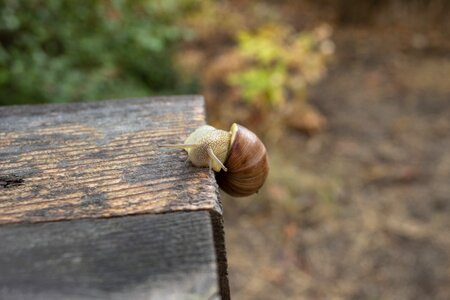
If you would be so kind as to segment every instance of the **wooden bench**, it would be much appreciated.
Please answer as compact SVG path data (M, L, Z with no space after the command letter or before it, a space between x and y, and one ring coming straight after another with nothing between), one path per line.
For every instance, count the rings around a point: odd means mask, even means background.
M187 154L180 150L164 150L157 148L157 144L180 143L197 127L205 123L204 98L196 96L179 96L74 104L0 107L0 299L229 299L222 217L222 209L214 177L207 168L195 168L186 162Z

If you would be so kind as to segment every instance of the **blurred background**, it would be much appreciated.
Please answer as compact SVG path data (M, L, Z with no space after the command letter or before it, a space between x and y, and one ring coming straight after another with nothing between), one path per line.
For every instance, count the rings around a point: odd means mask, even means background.
M257 196L239 199L223 196L231 294L236 299L450 299L450 2L446 0L285 0L281 1L115 0L65 1L59 0L1 0L0 5L0 105L84 101L172 94L201 94L205 96L209 124L226 129L235 121L253 129L265 142L269 151L271 170L267 183Z

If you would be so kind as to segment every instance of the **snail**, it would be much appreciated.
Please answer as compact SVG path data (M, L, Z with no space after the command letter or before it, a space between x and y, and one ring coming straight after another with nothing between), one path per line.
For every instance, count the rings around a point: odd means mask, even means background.
M240 197L250 195L256 193L262 186L268 174L269 168L266 148L259 138L252 132L243 126L233 123L229 132L206 125L201 126L189 135L183 144L167 145L161 145L158 147L175 148L180 148L186 150L188 154L188 159L194 166L201 167L208 167L216 172L216 179L220 188L232 196Z

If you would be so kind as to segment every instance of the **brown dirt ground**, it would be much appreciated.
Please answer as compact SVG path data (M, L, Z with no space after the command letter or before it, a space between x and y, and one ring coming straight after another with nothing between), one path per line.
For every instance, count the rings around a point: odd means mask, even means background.
M231 293L234 299L450 299L450 41L449 36L430 28L423 30L414 22L402 25L387 22L382 25L373 24L358 29L354 26L335 26L336 55L325 80L309 90L309 102L327 117L327 130L309 137L294 130L285 130L279 142L267 141L271 164L271 173L263 190L258 195L242 199L236 199L223 195ZM223 85L210 86L204 82L204 93L209 99L222 97ZM212 43L213 53L230 46L230 40ZM215 119L221 110L210 102L208 114ZM196 59L214 61L210 51ZM213 72L207 62L202 74ZM315 24L314 16L302 16ZM204 49L206 42L198 44Z
M310 91L310 101L328 118L328 130L310 138L295 132L288 132L283 139L284 146L269 145L271 163L280 165L270 177L264 195L246 199L225 199L225 220L229 257L231 290L236 299L450 299L450 62L450 47L443 51L435 51L430 48L418 50L397 42L392 32L374 35L372 30L345 30L336 33L337 57L326 79Z

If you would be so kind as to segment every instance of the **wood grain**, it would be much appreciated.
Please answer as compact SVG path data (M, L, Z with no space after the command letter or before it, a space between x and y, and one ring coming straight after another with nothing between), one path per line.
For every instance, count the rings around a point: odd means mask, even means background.
M32 224L14 224L0 226L0 299L20 299L24 300L57 299L219 299L218 276L214 248L210 215L205 211L198 212L180 212L167 214L130 216L118 218L90 219Z
M222 213L215 181L207 168L196 168L185 162L187 157L183 150L158 149L157 144L180 143L197 127L205 123L203 98L198 96L179 96L76 104L0 107L0 223L36 222L168 212L187 210L207 210Z

